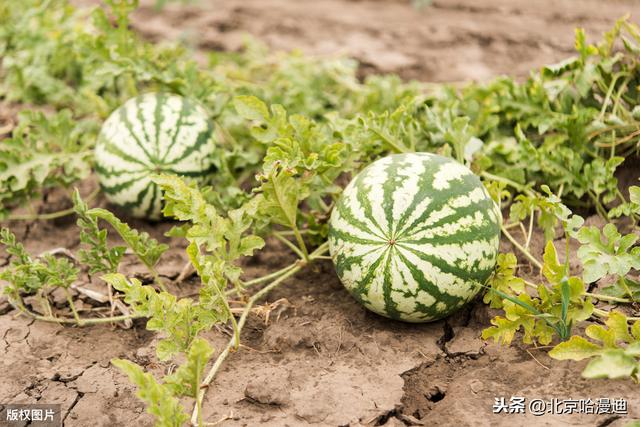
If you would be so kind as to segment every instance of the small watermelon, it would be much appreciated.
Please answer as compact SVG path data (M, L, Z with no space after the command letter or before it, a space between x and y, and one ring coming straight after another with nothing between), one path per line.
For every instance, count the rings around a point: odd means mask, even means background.
M479 291L495 267L499 243L501 214L478 177L463 165L449 158L426 153L409 153L389 156L376 161L364 169L350 182L333 210L330 220L329 238L330 252L340 280L356 299L373 312L395 319L412 322L427 322L446 317L472 299Z
M162 93L148 93L129 100L111 114L102 127L95 150L95 168L102 190L110 202L126 209L134 216L155 219L161 216L161 194L157 185L151 181L150 175L157 173L169 173L196 178L204 176L212 171L212 154L214 150L213 126L204 108L195 101L172 94Z

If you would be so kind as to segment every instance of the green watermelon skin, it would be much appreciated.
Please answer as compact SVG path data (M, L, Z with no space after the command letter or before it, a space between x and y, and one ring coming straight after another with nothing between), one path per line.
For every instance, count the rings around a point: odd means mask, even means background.
M132 216L153 219L161 217L161 191L151 179L151 175L157 173L167 173L196 178L205 176L213 171L212 156L215 146L213 136L214 127L203 107L195 101L177 95L164 93L148 93L129 100L110 115L103 125L95 149L95 169L103 192L110 202L127 210Z
M390 318L411 322L428 322L446 317L472 299L480 290L494 269L499 245L501 213L477 176L466 167L452 159L428 153L395 154L375 161L358 174L347 186L333 210L329 225L329 248L340 280L355 298L371 311Z

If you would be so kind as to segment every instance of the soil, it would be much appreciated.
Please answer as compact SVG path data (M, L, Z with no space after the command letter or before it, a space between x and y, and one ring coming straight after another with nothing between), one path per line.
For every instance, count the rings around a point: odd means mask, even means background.
M640 418L640 391L631 381L584 380L579 376L586 363L558 362L547 357L545 349L515 345L506 349L479 339L494 313L478 300L447 320L418 325L396 322L371 314L354 301L338 281L329 260L306 269L267 296L263 306L250 316L239 351L231 355L209 389L204 406L205 420L226 426L491 425L559 425L623 426L628 419ZM133 26L150 39L186 38L197 48L237 50L245 32L277 49L299 48L313 55L344 53L361 61L363 72L395 72L406 78L434 81L485 79L503 73L525 77L529 70L564 58L572 52L574 26L583 26L594 40L625 12L640 13L640 4L628 1L542 0L534 3L522 0L473 1L469 0L436 1L419 12L405 1L357 1L233 0L218 2L201 0L197 5L171 5L159 13L146 3L136 16ZM130 326L64 327L19 317L0 300L1 402L30 402L61 403L65 426L104 426L153 425L125 376L109 364L116 357L133 360L158 376L173 367L155 357L156 334L145 330L143 320ZM514 396L542 399L626 398L630 415L493 415L494 398ZM5 222L34 254L58 248L77 250L79 242L72 217L46 222ZM131 221L133 225L172 245L158 269L168 283L177 278L186 262L183 243L163 236L172 224ZM268 248L245 266L248 276L266 274L293 261L293 255L276 242L268 242ZM37 208L44 213L70 207L62 191L54 191ZM230 333L223 327L206 334L218 351L226 345ZM173 291L184 296L197 290L194 278L170 286ZM129 258L121 272L148 280L142 267ZM80 286L105 293L99 281L83 275ZM76 295L86 310L102 305L84 294ZM536 234L532 242L534 255L542 254L542 238ZM96 183L92 180L83 183L82 194L89 194ZM8 255L0 249L0 267L8 262ZM2 120L15 114L15 109L0 113ZM532 271L526 260L521 259L523 271ZM514 250L506 240L502 250Z

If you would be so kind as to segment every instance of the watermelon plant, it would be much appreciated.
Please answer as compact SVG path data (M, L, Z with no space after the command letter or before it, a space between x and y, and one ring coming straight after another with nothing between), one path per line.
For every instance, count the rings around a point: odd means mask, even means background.
M464 166L449 158L427 153L393 154L376 161L359 173L346 188L333 210L330 221L329 242L338 275L345 286L357 300L376 313L396 319L415 322L433 321L446 316L473 299L480 290L494 269L499 243L501 213L477 176Z

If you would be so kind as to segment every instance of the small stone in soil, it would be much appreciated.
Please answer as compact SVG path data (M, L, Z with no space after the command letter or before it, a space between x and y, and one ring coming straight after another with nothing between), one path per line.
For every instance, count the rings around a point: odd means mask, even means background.
M480 381L476 379L475 379L470 382L470 388L474 394L475 392L476 394L484 389L484 384Z
M475 330L463 327L454 328L454 335L453 339L445 344L447 352L454 355L462 354L471 356L478 355L481 353L485 345L483 341L479 336L478 332Z
M246 386L244 394L249 399L259 403L279 406L287 404L290 399L290 395L289 391L285 386L269 380L268 378L252 379Z

